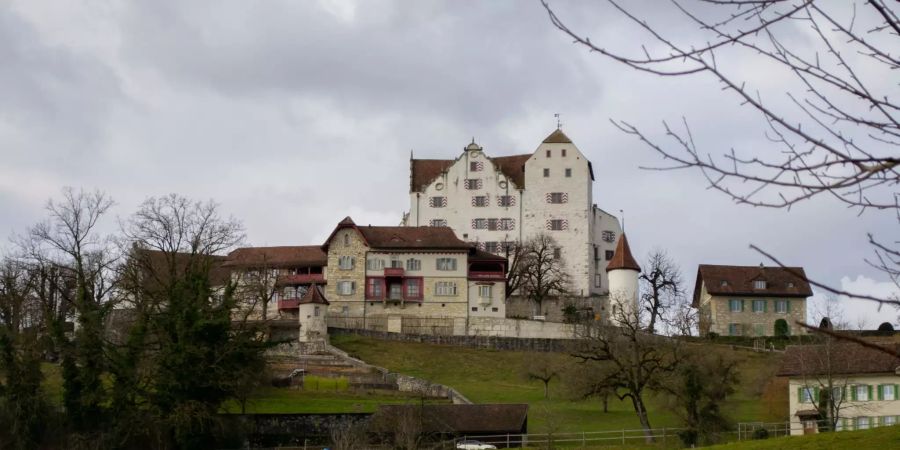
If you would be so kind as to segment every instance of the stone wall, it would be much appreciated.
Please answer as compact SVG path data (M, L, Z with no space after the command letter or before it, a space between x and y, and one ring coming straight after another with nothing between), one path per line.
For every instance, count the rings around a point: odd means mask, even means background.
M481 335L469 336L462 335L446 336L424 335L413 335L390 333L369 330L353 329L330 329L331 334L349 334L370 337L385 340L407 342L414 342L475 348L486 348L500 350L519 351L554 352L568 352L578 341L574 339L517 338Z
M785 298L735 297L733 298L744 301L743 311L737 312L730 311L729 302L733 297L725 297L711 296L708 306L713 319L708 330L723 336L729 335L729 323L736 323L741 325L742 336L759 336L755 329L758 324L762 329L762 336L774 336L774 323L779 319L784 319L787 323L791 334L805 334L806 330L796 324L797 321L806 322L806 299L799 298L783 299ZM775 312L775 304L777 300L786 300L790 302L789 312L785 313ZM753 312L752 305L754 300L766 300L766 310L762 312Z
M565 317L563 311L566 306L570 305L575 306L580 313L595 318L604 316L607 296L596 296L592 297L565 297L549 299L542 302L539 313L545 317L545 321L552 322L565 322ZM506 306L506 317L511 318L531 318L534 314L534 303L521 296L511 296L507 299Z
M330 430L335 427L359 424L367 424L371 417L372 413L343 413L339 414L272 414L224 415L230 430L240 431L245 435L250 448L262 448L288 446L325 445L330 444Z

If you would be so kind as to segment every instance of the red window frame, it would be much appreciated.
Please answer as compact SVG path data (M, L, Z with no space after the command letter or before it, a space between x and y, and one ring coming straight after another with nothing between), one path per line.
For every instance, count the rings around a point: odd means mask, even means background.
M366 286L365 284L366 292L366 299L377 300L384 300L386 293L386 285L384 277L366 277ZM380 288L380 295L375 296L374 287L377 284Z
M423 298L424 283L423 277L407 277L403 279L403 295L405 300L417 300L421 301ZM409 287L409 281L416 281L418 288L418 293L415 295L410 294Z

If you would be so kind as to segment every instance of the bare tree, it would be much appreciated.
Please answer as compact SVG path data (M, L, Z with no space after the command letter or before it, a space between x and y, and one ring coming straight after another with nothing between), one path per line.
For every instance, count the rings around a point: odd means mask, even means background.
M561 258L556 256L557 243L551 236L542 233L526 241L522 245L521 263L517 270L520 278L520 292L535 306L535 315L539 315L542 303L549 298L559 297L568 294L570 289L570 277Z
M330 435L334 450L354 450L364 448L369 445L368 438L366 431L366 427L364 422L358 422L354 423L349 421L333 426L330 430Z
M670 334L682 336L693 336L697 330L698 332L700 312L696 309L692 307L688 297L683 296L671 307L667 323Z
M620 400L630 400L644 432L647 442L652 442L653 438L649 414L645 401L645 397L650 389L659 385L665 377L677 368L682 358L681 344L676 340L646 333L641 325L640 309L631 312L621 311L614 321L617 326L592 322L584 325L582 333L581 346L571 354L579 360L599 362L596 386L609 389Z
M236 294L240 301L239 313L245 321L251 317L258 317L264 322L269 319L268 314L269 305L278 289L279 270L272 265L267 255L263 254L261 260L250 266L237 269L233 272L237 290Z
M648 256L644 271L639 276L643 288L641 296L642 307L647 311L649 319L647 331L654 334L657 329L657 321L664 321L670 310L678 299L684 296L683 280L679 268L672 258L663 249L655 249Z
M716 157L699 147L686 118L678 129L663 121L664 143L626 121L613 121L619 129L645 143L668 163L652 170L697 169L711 187L741 204L782 209L818 197L830 197L860 213L870 210L887 212L894 223L900 223L900 198L895 190L900 182L900 105L897 101L895 75L900 66L900 55L896 51L900 29L897 3L880 0L833 2L818 0L701 0L668 2L669 14L657 14L683 27L694 27L701 35L700 39L680 38L619 0L607 0L607 4L647 39L636 44L633 50L610 48L569 27L546 0L541 0L552 24L584 48L638 71L665 77L710 77L742 107L757 113L769 144L748 149L729 148ZM882 243L870 234L868 239L875 257L865 262L882 272L900 288L900 249L896 243ZM766 68L766 79L782 76L785 102L757 89L743 71L728 64L736 60ZM898 306L900 299L849 292L810 279L811 284L831 293ZM779 259L756 246L750 246L782 267ZM808 39L797 39L798 31Z
M554 379L559 378L560 374L560 367L558 361L554 358L555 354L541 353L528 357L523 363L522 374L526 380L537 380L543 382L544 399L549 399L549 384Z
M507 298L515 293L517 293L522 283L522 268L524 252L525 247L519 243L514 244L508 244L505 249L508 262L508 268L506 278L506 291Z

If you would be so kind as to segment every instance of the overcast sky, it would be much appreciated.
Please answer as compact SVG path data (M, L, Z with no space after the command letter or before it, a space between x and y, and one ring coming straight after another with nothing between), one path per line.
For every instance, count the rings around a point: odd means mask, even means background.
M333 1L83 1L21 0L0 6L0 232L8 236L43 218L43 204L67 185L107 191L116 201L115 216L126 217L144 198L174 192L198 199L214 199L245 224L250 245L295 245L321 243L338 221L349 214L358 223L396 225L408 207L409 157L454 158L473 137L493 156L533 152L544 137L556 128L554 113L562 114L563 129L592 161L596 177L594 197L600 207L615 214L624 209L628 236L636 254L644 255L654 247L666 248L679 262L691 286L699 263L754 265L764 260L748 246L756 244L819 280L873 294L891 294L887 279L865 265L867 231L896 241L896 220L870 212L860 216L825 198L802 204L790 211L743 207L710 190L696 172L651 172L638 168L662 162L651 150L611 126L609 119L627 120L660 137L662 119L677 122L683 116L691 123L696 141L712 154L733 147L764 147L758 118L704 77L663 79L642 75L582 50L553 28L538 1L451 2ZM617 15L591 1L560 6L560 15L604 45L637 48L641 38ZM876 312L871 305L849 302L844 307L849 320L865 317L870 327L898 319L895 311ZM747 77L778 91L780 80L759 67L745 66Z

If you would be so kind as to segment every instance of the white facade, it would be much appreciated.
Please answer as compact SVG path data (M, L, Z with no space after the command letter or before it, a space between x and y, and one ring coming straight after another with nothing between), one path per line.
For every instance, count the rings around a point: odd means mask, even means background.
M454 160L411 160L410 210L402 224L410 226L445 225L451 227L462 240L479 243L479 248L497 254L504 254L504 244L525 240L542 232L554 237L560 247L560 253L573 282L572 293L577 296L605 295L610 291L606 270L607 261L612 257L621 228L616 217L604 212L593 203L593 176L591 163L584 155L560 130L555 130L532 154L490 158L474 142L466 147L461 155Z
M632 318L638 306L638 283L639 271L628 269L615 269L608 272L610 286L609 301L611 310L610 313L613 320L617 321L621 318Z

